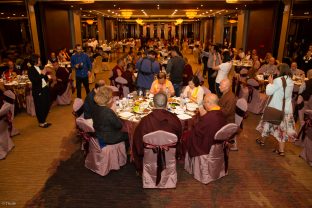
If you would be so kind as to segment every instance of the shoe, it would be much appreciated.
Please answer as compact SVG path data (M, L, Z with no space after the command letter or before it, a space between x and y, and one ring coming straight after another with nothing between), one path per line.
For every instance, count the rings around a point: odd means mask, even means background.
M231 146L230 151L238 151L238 148L236 147L232 147Z
M280 150L275 149L274 148L273 153L276 153L280 156L285 156L285 153L283 152L278 151Z
M39 124L39 127L43 128L47 128L52 124L46 123L42 123L44 124Z
M256 143L260 145L260 146L264 146L264 142L260 139L256 139Z

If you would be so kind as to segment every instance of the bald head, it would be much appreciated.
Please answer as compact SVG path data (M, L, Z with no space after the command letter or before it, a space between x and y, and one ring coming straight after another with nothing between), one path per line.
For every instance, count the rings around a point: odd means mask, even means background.
M105 81L103 80L99 80L95 85L95 87L96 89L100 87L105 85Z
M161 92L159 93L157 93L154 97L153 99L154 105L156 108L163 108L163 109L167 107L167 95Z
M219 85L220 90L223 94L229 91L231 86L231 84L230 80L226 78L227 79L223 79L220 83L220 87Z
M208 93L204 98L204 105L205 109L209 111L210 110L214 107L218 106L218 104L219 100L217 95L212 93Z
M273 57L272 56L269 60L269 64L272 65L276 64L275 63L275 58Z

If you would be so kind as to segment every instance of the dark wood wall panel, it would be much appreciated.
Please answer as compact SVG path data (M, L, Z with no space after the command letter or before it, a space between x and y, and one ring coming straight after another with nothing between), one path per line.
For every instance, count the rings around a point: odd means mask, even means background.
M259 53L260 57L264 57L265 53L269 52L273 53L275 36L280 34L276 34L277 29L278 25L277 24L276 11L276 7L271 7L271 8L252 10L250 11L249 22L249 23L247 31L246 49L248 50L257 49L258 53Z
M55 9L45 8L45 13L44 11L45 16L44 29L43 28L45 38L45 42L46 50L48 54L53 51L53 52L57 52L60 49L66 47L66 48L70 48L71 44L71 35L70 28L69 15L68 11L64 10L59 10Z

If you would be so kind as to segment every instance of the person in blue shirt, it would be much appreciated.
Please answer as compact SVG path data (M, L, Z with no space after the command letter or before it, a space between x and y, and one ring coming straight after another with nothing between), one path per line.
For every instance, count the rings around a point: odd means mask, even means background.
M155 60L155 58L157 54L155 51L149 51L147 57L139 59L136 64L136 68L138 72L137 83L138 90L143 92L143 95L145 95L146 90L150 90L152 83L154 80L154 75L159 73L160 69L160 67L159 62Z
M92 65L90 59L87 54L82 51L82 46L79 44L77 44L76 47L76 51L77 51L71 58L71 65L74 70L76 70L76 82L77 94L77 98L81 98L81 83L83 84L86 91L86 95L90 92L89 87L89 82L88 77L90 74L91 69Z

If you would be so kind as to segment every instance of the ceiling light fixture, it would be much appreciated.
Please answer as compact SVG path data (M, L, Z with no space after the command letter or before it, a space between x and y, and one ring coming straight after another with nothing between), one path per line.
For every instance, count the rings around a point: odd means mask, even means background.
M126 19L130 19L130 17L131 17L133 13L132 10L121 10L121 16Z
M190 19L192 19L196 17L197 13L197 11L195 10L187 10L186 12L186 16Z
M226 3L238 3L238 0L226 0Z
M182 24L183 20L183 19L180 18L179 20L178 18L174 24L177 25Z

